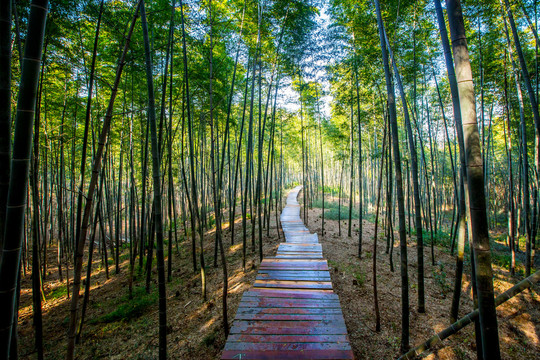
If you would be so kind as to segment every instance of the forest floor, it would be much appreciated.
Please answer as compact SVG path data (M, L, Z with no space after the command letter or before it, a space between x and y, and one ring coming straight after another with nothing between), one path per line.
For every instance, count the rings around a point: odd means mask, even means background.
M393 253L395 272L390 272L389 255L385 253L386 244L381 227L377 253L379 298L381 313L381 332L375 332L371 270L372 262L374 225L364 219L363 243L364 255L358 259L358 220L352 220L352 237L347 236L348 221L341 221L342 235L338 235L338 221L326 219L325 234L321 236L321 208L314 208L308 211L308 228L313 232L318 232L324 255L329 262L334 290L339 295L352 346L357 359L394 359L398 357L401 331L401 294L399 247L397 233ZM145 275L136 276L133 286L133 300L128 298L129 270L129 254L127 250L121 253L120 273L116 274L110 259L110 279L107 278L99 260L95 260L89 304L80 344L76 348L78 359L156 359L158 350L157 274L154 265L151 293L145 294ZM213 267L214 234L212 229L205 234L205 259L207 267L207 284L208 302L203 302L199 272L194 273L191 257L191 239L185 239L179 243L179 252L174 250L172 281L167 284L168 352L170 359L218 359L226 340L222 328L222 269ZM408 241L411 346L417 345L449 325L449 315L454 277L455 261L443 241L435 246L435 266L431 266L431 252L429 246L425 247L426 314L417 313L416 247L413 240ZM512 299L498 308L499 332L503 359L540 359L540 290L537 286ZM43 304L44 346L46 359L61 359L65 357L69 316L69 302L64 270L64 281L59 281L56 265L56 246L50 252L47 278L43 285L46 300ZM230 246L230 232L225 228L224 235L229 275L228 316L230 323L234 318L242 293L252 286L257 272L258 256L248 245L246 273L242 271L242 235L241 220L236 220L235 245ZM31 280L28 274L22 278L19 326L19 351L21 359L35 359L32 313ZM476 359L474 327L471 325L445 341L425 357L429 359ZM494 250L495 292L500 294L522 279L522 268L518 268L518 276L511 278L507 266L508 255L503 243L495 243ZM469 263L465 262L460 310L460 317L472 310ZM263 245L264 256L274 256L279 242L274 212L271 217L270 236L266 236ZM252 243L250 226L248 232L248 244Z
M389 254L386 254L386 235L379 222L377 250L377 266L378 294L381 322L381 332L375 332L375 315L372 282L372 263L374 224L364 219L362 239L363 257L358 259L358 220L352 220L351 238L348 235L348 209L342 210L347 218L341 221L341 237L339 233L338 221L325 219L325 235L321 236L322 210L314 207L308 214L308 228L313 232L317 232L323 247L323 255L328 261L334 290L339 296L352 347L357 359L397 359L400 354L401 324L401 286L399 237L396 230L393 253L394 273L390 269ZM449 239L441 239L434 247L435 265L432 265L429 233L424 233L424 264L426 313L417 312L417 253L415 237L408 237L408 261L410 316L410 346L416 346L450 325L450 312L455 275L455 256L450 255ZM501 354L503 359L540 359L540 286L525 291L497 308ZM476 359L474 325L470 325L442 342L433 350L423 356L427 359ZM520 263L515 277L511 277L508 267L510 253L503 241L493 241L494 285L496 296L505 291L524 278L524 267ZM466 255L459 312L459 318L472 311L473 305L470 278L470 264ZM504 239L502 234L492 233L491 239ZM525 257L519 256L517 262Z
M157 273L155 263L152 275L151 294L145 292L146 275L138 275L138 267L134 272L136 276L133 285L133 300L128 297L129 275L129 251L120 253L120 273L116 274L111 255L109 270L111 277L107 279L97 252L94 253L94 268L91 280L90 298L80 344L76 346L76 359L158 359L158 316ZM218 268L213 267L214 241L214 230L205 232L205 262L207 270L207 302L203 302L200 275L200 271L194 273L191 255L191 239L179 241L179 252L173 247L172 280L167 285L168 354L170 359L218 359L225 342L222 324L222 269L218 259ZM64 270L64 281L59 281L56 257L56 244L49 254L48 261L49 265L47 277L43 284L46 300L43 304L43 332L45 359L65 359L70 301L68 297ZM251 287L257 274L258 252L251 251L251 223L248 218L248 249L246 253L246 273L242 269L242 218L236 220L235 233L235 244L230 247L230 234L228 224L224 224L224 243L226 251L229 281L228 298L228 317L231 324L243 292ZM20 359L35 359L31 280L30 273L22 278L19 318L19 349ZM270 237L264 229L263 253L265 257L274 255L280 242L276 229L275 215L273 211L270 223ZM70 265L69 276L73 276L73 269ZM199 244L197 237L197 253ZM83 280L86 266L84 265Z

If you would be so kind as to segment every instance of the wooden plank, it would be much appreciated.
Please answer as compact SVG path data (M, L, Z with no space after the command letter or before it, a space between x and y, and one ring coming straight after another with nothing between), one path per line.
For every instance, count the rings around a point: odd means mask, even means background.
M281 243L278 248L289 249L307 251L322 251L322 245L320 244L297 243L293 244L289 243Z
M289 263L314 263L319 264L317 263L323 264L327 264L327 260L321 260L297 261L293 261L281 260L270 258L266 258L261 262L261 266L262 265L269 263L278 263L282 262Z
M257 301L242 300L239 306L246 308L249 307L262 308L260 307L275 308L291 307L314 308L318 308L322 307L331 308L340 308L339 302L335 301L330 301L324 302L320 301L309 301L309 299L290 299L272 300L267 299L263 300Z
M283 360L302 360L306 359L317 360L345 360L354 359L354 356L351 350L318 351L317 350L309 351L311 350L299 351L246 351L228 350L222 352L222 359L227 360L239 359L248 360L274 360L278 359Z
M308 276L319 277L321 276L330 277L330 275L329 271L321 270L323 271L315 270L266 270L264 269L259 271L259 275L263 274L274 275L298 276Z
M326 277L300 276L273 276L257 275L256 280L264 281L265 280L287 281L309 281L326 282L330 282L331 278L330 277Z
M307 314L247 314L237 313L235 319L236 320L266 321L289 321L293 322L302 321L338 321L343 319L343 314L317 314L313 315Z
M278 259L283 259L285 258L279 256L287 256L285 255L293 256L295 256L290 259L303 260L301 259L308 260L318 260L322 259L322 253L320 252L280 252L278 251L276 256L273 258Z
M310 256L322 256L322 251L311 251L291 250L287 250L277 249L279 250L275 253L277 254L274 258L274 259L278 258L279 259L278 255L294 255L298 256L298 259L302 259L302 256L304 256L306 260L311 260Z
M328 342L344 342L348 341L347 335L262 335L240 334L233 334L228 337L228 342L264 342L268 343L277 342L300 343Z
M342 314L340 307L330 308L319 307L315 308L293 307L283 307L279 308L271 307L239 307L236 314L241 314L245 315L250 314L297 314L314 315L318 315L325 314L323 315L334 314Z
M283 289L263 288L257 288L253 287L252 290L260 292L269 291L277 291L286 292L290 291L301 292L318 292L330 294L334 294L333 289L327 290L329 289L307 289L303 288L295 289Z
M302 249L282 248L278 248L276 252L277 253L294 253L310 255L311 254L321 254L322 256L322 250L312 249ZM269 263L272 260L276 259L276 257L267 257ZM324 258L322 259L317 259L320 261L325 260ZM306 259L306 261L314 261L312 260Z
M298 256L298 259L301 259L303 255L306 259L310 259L311 256L322 256L322 252L312 251L296 251L278 250L277 252L278 256L276 256L277 259L279 255L285 255Z
M331 287L331 283L322 281L307 281L285 280L275 280L267 279L265 280L257 280L255 281L255 285L260 284L258 283L262 284L287 285L295 285L300 286L305 285L309 286L314 285L330 285Z
M295 269L318 270L329 270L328 264L325 260L315 259L293 259L273 258L269 260L261 262L260 269L264 269L268 270L273 269Z
M277 254L282 253L287 253L300 255L304 254L307 255L311 255L315 254L322 255L322 250L316 248L310 249L303 249L287 247L282 247L277 249Z
M296 334L300 335L305 334L333 334L338 335L343 334L347 334L344 319L335 319L337 320L326 321L322 320L304 321L283 321L279 320L273 321L261 321L239 320L235 320L231 329L231 333L273 334L277 335L282 334Z
M296 244L291 244L283 243L278 246L278 251L283 251L304 252L322 252L322 248L321 244L302 244L300 243Z
M240 334L263 335L347 335L347 331L345 324L330 326L325 325L301 326L291 326L297 322L287 322L291 325L287 327L254 326L249 326L242 324L237 325L235 320L230 330L230 334Z
M291 260L274 258L269 258L262 261L259 267L264 267L281 266L285 265L290 266L302 266L307 267L311 266L316 267L328 267L326 260L320 259L289 259Z
M276 274L272 275L266 274L261 274L256 277L256 280L292 280L307 281L311 280L316 281L324 281L328 282L332 280L331 279L329 275L325 276L315 276L311 275L303 276L298 275L288 276L284 274Z
M311 239L293 238L287 238L286 236L286 242L294 244L295 243L310 243L317 244L319 240L315 239Z
M298 243L311 244L319 244L318 240L317 238L302 236L286 236L285 239L286 239L286 243L294 244Z
M255 287L276 288L307 289L326 289L331 290L332 286L331 282L311 281L298 281L282 280L284 281L276 280L270 280L266 281L262 280L256 280L254 286Z
M286 292L282 291L270 290L252 290L254 289L244 292L244 297L251 297L278 298L308 299L329 300L338 300L337 294L333 293L322 293L315 291L308 291L302 292L291 290Z
M278 252L275 258L284 259L321 259L322 257L322 253L310 252L312 253L300 252Z
M293 350L297 351L314 350L349 350L351 349L349 344L344 342L342 343L336 343L332 342L328 343L321 342L311 343L264 343L242 342L227 342L224 350L228 350L249 351L253 350L264 351L289 351Z

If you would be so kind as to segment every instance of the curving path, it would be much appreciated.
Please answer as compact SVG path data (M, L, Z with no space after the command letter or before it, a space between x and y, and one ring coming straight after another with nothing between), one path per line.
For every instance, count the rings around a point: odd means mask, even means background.
M300 218L300 206L297 201L298 194L302 187L298 186L288 193L287 204L281 215L281 223L286 242L280 244L275 257L263 259L254 286L243 294L240 304L222 355L223 359L354 359L338 297L333 291L327 262L323 257L317 234L311 234Z

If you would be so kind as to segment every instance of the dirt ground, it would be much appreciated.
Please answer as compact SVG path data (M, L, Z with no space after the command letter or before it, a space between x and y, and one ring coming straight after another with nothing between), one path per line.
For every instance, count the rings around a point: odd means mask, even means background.
M357 256L358 236L358 221L353 220L351 237L347 237L347 221L342 221L342 236L338 236L337 221L325 220L325 236L321 236L321 209L309 209L308 226L312 232L318 232L325 256L329 262L334 290L339 295L352 346L357 359L390 359L399 357L401 325L399 250L397 236L393 254L395 271L391 273L384 238L380 238L377 251L379 297L382 331L375 333L372 285L373 224L364 220L364 232L362 238L364 254L360 260ZM157 297L151 297L140 310L130 311L125 309L128 299L128 259L126 250L119 274L115 274L114 266L110 266L110 279L106 279L104 269L95 261L89 305L81 342L76 348L78 359L156 359L158 349L158 318ZM208 231L205 238L205 256L207 268L208 302L202 302L200 273L194 273L190 255L191 240L183 240L179 245L179 252L174 250L172 281L167 284L167 312L169 328L168 353L170 359L218 359L225 342L222 326L222 268L213 268L213 231ZM417 345L449 325L449 313L454 276L454 260L446 250L435 247L436 265L432 267L429 248L425 248L426 314L416 312L416 246L411 239L408 246L411 346ZM540 290L537 285L533 290L526 291L498 308L500 343L504 359L540 359ZM43 305L45 359L61 359L65 357L69 310L65 277L63 282L58 281L55 247L48 258L50 266L44 286L46 299ZM250 288L257 272L258 254L251 251L251 237L249 228L246 273L242 271L242 235L241 220L237 220L234 245L230 246L230 231L224 231L229 274L228 313L229 323L233 319L243 292ZM20 359L35 359L32 313L31 280L28 274L22 280L19 332ZM475 359L474 327L470 326L445 341L425 358L429 359ZM518 282L519 278L511 278L508 271L495 265L495 290L499 294ZM273 256L279 243L274 214L272 214L269 235L263 242L264 256ZM469 275L464 275L460 317L472 309ZM143 290L145 282L144 276L137 276L134 285L134 296L143 300L148 297ZM109 316L121 309L130 316L123 318ZM152 294L157 293L157 275L154 268ZM466 263L465 274L470 274Z
M167 284L168 355L170 359L217 359L225 343L224 333L222 329L222 275L221 264L217 269L213 267L214 233L211 229L205 236L205 261L207 269L207 287L208 301L203 303L200 276L200 272L194 273L191 257L191 240L183 241L179 244L180 253L174 250L172 281ZM99 254L94 254L95 263L89 304L81 342L76 348L77 359L157 359L158 349L158 315L157 296L150 297L151 304L137 311L129 312L129 319L102 319L128 303L129 265L127 252L120 257L125 258L120 267L120 273L116 275L114 265L110 266L110 280L106 279L105 270L100 268ZM43 304L43 332L45 359L63 359L66 355L69 314L69 301L66 293L65 268L63 282L59 281L56 266L56 245L49 255L50 270L44 285L46 300ZM251 250L251 225L248 229L248 242L245 274L242 269L242 229L240 218L235 225L235 244L231 246L228 224L224 224L225 230L224 240L228 266L229 288L228 292L229 322L233 321L242 293L251 287L257 273L258 253ZM21 359L32 359L36 357L32 316L31 280L29 274L22 279L21 301L19 321L19 353ZM279 244L274 213L272 213L269 236L264 232L263 250L264 256L274 255ZM136 277L134 284L134 297L149 297L144 293L145 275ZM157 273L154 266L152 277L152 294L157 294ZM68 274L74 274L71 267Z
M386 240L380 226L378 231L377 262L378 296L381 319L381 331L376 333L372 281L372 262L374 225L364 220L362 241L363 257L358 259L358 220L352 220L352 237L347 237L348 219L341 222L342 236L338 236L337 221L325 220L325 235L321 236L321 209L312 209L308 215L308 229L318 233L323 247L323 253L329 262L334 290L339 296L352 346L357 359L395 359L400 356L401 322L401 288L399 239L396 233L393 255L394 272L390 272L389 257L386 253ZM417 251L414 237L408 243L408 255L410 327L410 346L416 346L450 325L450 311L455 273L455 261L448 251L436 246L434 251L436 265L432 267L430 247L424 247L425 289L426 313L420 314L417 310ZM503 359L540 359L540 286L535 286L510 300L497 308L501 352ZM470 325L445 341L432 351L424 354L425 359L476 359L474 325ZM466 315L473 307L469 264L465 262L459 317ZM494 283L496 295L504 292L523 278L511 278L509 271L494 264Z

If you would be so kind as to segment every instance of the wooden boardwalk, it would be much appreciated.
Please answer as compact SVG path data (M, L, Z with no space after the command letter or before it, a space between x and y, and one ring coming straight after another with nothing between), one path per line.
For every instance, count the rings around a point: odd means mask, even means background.
M240 304L222 355L222 359L354 359L349 342L346 328L338 297L333 291L327 261L323 258L321 245L316 234L311 234L300 218L300 206L297 201L297 196L302 187L298 186L288 194L287 203L281 215L281 222L286 242L280 244L275 257L263 259L254 286L243 294Z

